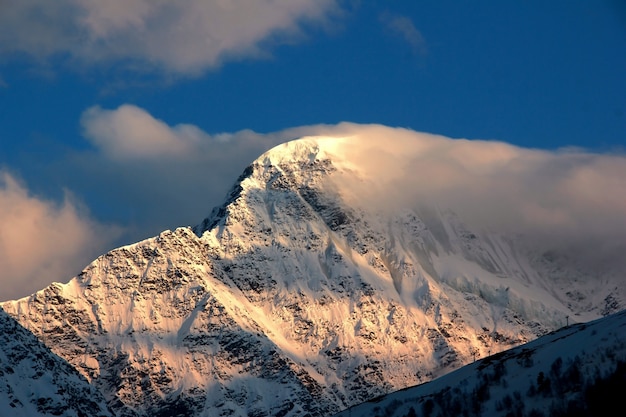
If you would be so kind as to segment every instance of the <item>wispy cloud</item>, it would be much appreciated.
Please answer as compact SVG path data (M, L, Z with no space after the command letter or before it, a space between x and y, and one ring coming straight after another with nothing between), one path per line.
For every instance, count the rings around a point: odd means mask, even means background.
M385 12L380 15L380 19L383 24L395 34L403 39L411 48L414 53L421 56L424 56L428 54L428 46L426 41L421 32L417 29L412 20L408 17L388 12Z
M31 195L25 186L19 183L14 176L5 171L0 172L0 301L24 296L42 288L54 280L66 279L76 274L107 247L122 232L119 227L105 226L90 218L82 207L70 194L66 194L64 201L60 204Z
M305 22L323 22L338 6L334 0L246 0L233 2L212 0L186 0L173 2L161 0L112 0L102 1L80 0L22 0L2 2L0 17L0 53L7 54L15 53L29 55L40 61L55 56L70 56L75 62L87 65L107 63L121 63L127 68L143 71L147 70L177 75L194 76L229 60L267 55L273 42L282 39L293 39L301 36Z

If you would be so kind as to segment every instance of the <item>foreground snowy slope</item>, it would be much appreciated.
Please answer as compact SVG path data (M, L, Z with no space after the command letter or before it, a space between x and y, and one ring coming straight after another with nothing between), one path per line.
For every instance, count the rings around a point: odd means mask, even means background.
M626 310L605 318L564 328L525 345L478 361L429 383L399 391L341 412L335 417L382 417L470 415L491 416L576 416L619 415L623 402L620 396L626 383Z
M66 362L54 354L33 335L0 309L0 416L22 417L41 416L53 416L76 417L86 416L101 417L112 417L113 415L108 409L101 394L82 377Z
M625 285L615 274L602 275L602 288L586 278L583 271L568 266L562 253L536 253L515 235L475 228L451 210L421 202L375 200L390 185L362 166L356 146L358 138L304 138L280 146L264 154L245 170L225 202L195 229L182 228L103 254L68 284L54 284L24 299L2 303L3 308L97 387L118 416L215 415L302 415L325 416L388 392L428 381L476 359L530 341L569 322L584 321L624 308Z

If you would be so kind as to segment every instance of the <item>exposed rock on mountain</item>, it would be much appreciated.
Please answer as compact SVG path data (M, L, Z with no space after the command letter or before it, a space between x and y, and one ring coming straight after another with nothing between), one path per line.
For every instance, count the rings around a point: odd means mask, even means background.
M93 387L68 363L54 354L30 332L24 328L0 308L0 416L46 416L85 417L112 417L113 415L107 407L103 396Z

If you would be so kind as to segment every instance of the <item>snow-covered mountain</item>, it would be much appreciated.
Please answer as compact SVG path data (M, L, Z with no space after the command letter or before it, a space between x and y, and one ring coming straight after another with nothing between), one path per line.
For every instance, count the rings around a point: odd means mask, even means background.
M53 416L76 417L88 416L99 417L113 417L101 393L93 387L68 363L54 354L31 333L0 309L0 416L24 417L39 416Z
M621 414L623 389L626 383L626 310L588 323L573 325L553 332L525 345L508 350L477 361L431 382L399 391L364 403L339 413L335 417L360 417L451 416L467 415L490 416L592 416Z
M274 148L253 162L237 181L225 203L195 228L180 228L102 255L67 284L53 284L27 298L2 303L2 308L80 372L101 393L117 416L216 415L326 416L375 397L434 379L476 359L525 343L569 323L587 321L625 308L626 284L613 272L591 280L561 252L537 252L516 235L473 227L460 214L425 202L373 201L374 192L389 186L360 165L353 138L302 138Z

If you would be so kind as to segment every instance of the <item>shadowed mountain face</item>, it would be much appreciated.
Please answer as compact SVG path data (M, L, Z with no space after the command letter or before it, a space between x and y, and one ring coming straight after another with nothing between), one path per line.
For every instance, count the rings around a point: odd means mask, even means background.
M26 298L1 304L6 311L76 369L102 393L117 416L203 415L210 412L225 415L325 416L383 394L433 379L478 358L524 343L561 326L568 320L587 320L622 308L625 285L610 275L604 277L607 287L599 290L580 271L566 267L562 253L537 253L516 240L516 235L476 229L455 212L423 202L416 204L371 204L371 197L359 199L359 190L377 190L381 184L349 157L352 144L349 139L317 139L292 141L263 154L241 175L225 203L194 229L180 228L103 255L67 284L54 284Z
M33 416L37 415L113 417L113 415L107 407L103 395L93 387L71 366L64 360L55 355L30 332L24 328L0 308L0 380L0 416Z

